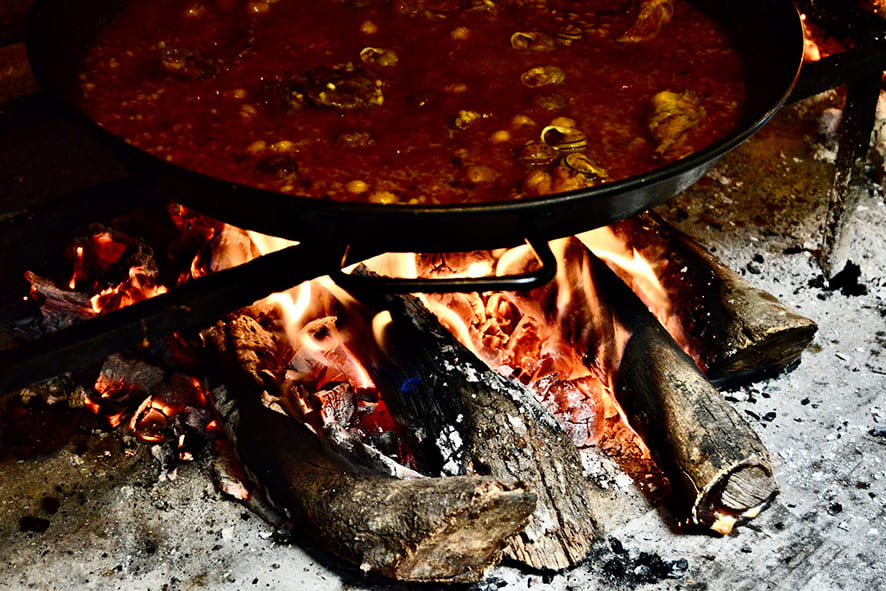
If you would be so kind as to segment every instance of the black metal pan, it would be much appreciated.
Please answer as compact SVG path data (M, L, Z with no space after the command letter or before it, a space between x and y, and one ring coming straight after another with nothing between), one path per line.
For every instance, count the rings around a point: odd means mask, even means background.
M740 51L746 65L749 102L743 126L728 137L688 157L648 173L588 189L520 201L448 206L422 206L342 203L289 195L232 184L180 168L140 151L96 128L135 168L158 179L166 194L211 216L264 233L303 241L326 240L331 236L355 245L370 243L390 251L440 252L514 246L530 236L549 239L570 235L628 217L664 201L694 183L722 156L758 130L785 101L797 76L802 60L803 34L799 15L790 0L695 0L697 4L724 25ZM41 85L73 107L76 94L78 64L99 30L128 0L35 0L29 28L28 52L35 73Z
M136 177L153 184L159 200L173 199L222 220L269 234L300 240L300 244L234 268L190 282L167 293L0 353L0 394L98 360L111 353L178 330L201 329L226 312L326 272L345 280L338 271L349 250L353 261L386 251L448 252L513 246L530 240L543 264L539 271L517 276L430 284L389 280L376 282L373 288L412 291L515 289L531 287L552 277L556 267L546 241L598 227L631 216L670 198L701 178L720 157L743 142L764 125L787 99L802 63L803 32L799 15L790 0L694 0L727 28L745 61L749 102L744 125L726 138L683 159L646 174L584 190L513 202L451 206L421 206L354 204L303 198L235 185L177 167L146 154L103 131L75 107L79 62L102 27L125 5L126 0L35 0L29 25L28 52L38 82L91 131L115 148Z

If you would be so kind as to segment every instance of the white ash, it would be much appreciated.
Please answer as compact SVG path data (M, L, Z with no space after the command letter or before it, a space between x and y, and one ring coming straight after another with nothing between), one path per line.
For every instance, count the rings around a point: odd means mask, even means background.
M510 414L507 414L507 418L509 422L513 428L514 432L517 436L521 437L525 436L528 431L523 419L514 416Z
M441 475L446 476L451 476L464 474L465 451L464 444L460 433L454 426L446 425L439 434L436 440L436 446L443 458L443 465L441 469Z

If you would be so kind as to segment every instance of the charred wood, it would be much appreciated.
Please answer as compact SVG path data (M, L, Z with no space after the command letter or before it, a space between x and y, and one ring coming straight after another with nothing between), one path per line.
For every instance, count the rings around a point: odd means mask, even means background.
M46 324L53 329L62 328L72 325L75 321L93 317L98 313L93 309L89 294L83 292L62 288L49 279L28 271L25 276L30 285L30 296L39 304L41 313Z
M569 316L574 325L611 326L617 332L609 338L599 337L601 341L618 343L618 350L602 353L615 373L616 395L633 428L643 437L655 460L666 473L677 491L678 513L686 513L690 523L726 534L739 520L754 517L777 492L768 452L756 434L699 370L695 363L667 333L639 299L602 261L587 252L586 264L574 265L565 271L568 286L594 285L598 306L583 306L580 298ZM601 357L596 344L588 342L589 357ZM593 331L582 332L576 329L573 334L597 334Z
M628 250L634 249L648 261L662 262L655 267L655 272L667 295L670 304L667 309L653 311L671 335L681 342L685 341L687 350L710 380L719 386L733 386L783 370L795 364L814 337L817 327L813 321L798 314L769 293L754 287L740 275L724 265L713 255L684 234L652 214L643 214L613 225L611 229ZM609 265L645 301L649 300L642 287L615 265ZM594 234L583 235L583 241L594 251L595 245Z
M535 506L535 496L525 484L481 476L397 479L381 475L372 468L345 460L302 423L265 405L261 400L266 377L238 367L234 359L253 358L255 343L266 340L261 327L252 318L242 317L226 326L221 323L204 334L222 364L233 370L225 378L231 389L219 388L216 403L241 461L279 507L284 508L297 527L328 551L364 570L407 581L469 582L481 579L488 567L497 562L506 539L524 527Z
M264 491L253 485L249 475L240 461L236 452L228 440L220 439L215 442L215 456L210 465L210 477L218 490L241 503L247 508L266 522L276 527L278 539L289 540L295 525L274 505L267 498ZM217 390L223 399L225 390Z
M392 318L383 335L384 358L375 360L370 371L392 414L399 420L417 457L420 471L430 474L485 474L496 478L524 480L538 495L538 503L531 524L510 542L507 556L534 569L562 569L576 564L586 556L595 537L596 524L593 513L596 485L584 477L578 450L552 416L525 386L494 371L456 340L416 297L389 295L376 305L389 310Z
M750 427L696 368L689 357L683 353L657 323L648 322L635 326L623 356L619 382L618 397L633 426L644 438L657 462L689 502L691 522L724 534L729 533L738 519L754 517L777 492L768 452Z

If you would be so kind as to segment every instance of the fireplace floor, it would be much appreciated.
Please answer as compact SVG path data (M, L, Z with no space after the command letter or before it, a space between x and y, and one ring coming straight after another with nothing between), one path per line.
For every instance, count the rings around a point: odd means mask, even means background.
M831 167L821 140L810 141L826 103L817 97L783 110L769 126L722 162L696 186L659 209L660 214L713 251L724 262L819 324L819 334L795 371L725 394L748 419L774 455L781 492L774 504L750 524L723 538L679 533L665 509L651 507L629 479L611 466L590 460L588 470L612 491L611 506L599 510L601 524L627 553L619 555L628 572L616 573L612 542L603 541L586 565L551 577L499 566L478 588L580 590L603 589L786 589L797 590L881 588L886 578L886 254L886 207L880 189L865 197L855 219L851 260L860 267L860 277L843 291L829 290L809 249L817 249ZM304 545L277 545L269 525L214 490L203 459L179 467L175 480L161 479L149 445L136 443L103 427L86 425L68 446L44 459L0 462L0 578L9 589L408 589L365 578ZM646 585L640 552L653 552L668 562L684 559L689 567ZM849 295L858 285L866 286L867 294Z

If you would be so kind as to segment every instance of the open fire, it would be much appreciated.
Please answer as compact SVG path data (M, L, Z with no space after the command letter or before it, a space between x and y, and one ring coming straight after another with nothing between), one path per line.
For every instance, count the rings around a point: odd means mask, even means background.
M563 569L583 560L596 536L595 493L576 450L588 447L618 464L651 499L666 500L687 525L729 534L736 522L754 517L777 493L768 454L756 435L701 374L717 365L727 379L731 372L719 350L752 349L757 367L736 366L733 377L791 366L811 339L816 326L770 298L756 310L760 319L780 317L750 343L733 341L722 317L735 312L718 291L725 272L681 234L654 218L642 217L551 244L561 270L552 284L524 292L450 293L417 297L342 290L326 276L260 300L194 340L177 335L136 352L107 358L83 403L115 427L123 422L138 439L151 444L173 478L177 462L190 459L208 441L220 459L213 465L219 486L280 527L307 529L327 549L366 570L408 580L476 580L504 555L533 569ZM64 326L163 292L158 252L143 239L100 226L72 247L72 277L65 288L31 273L32 295L50 326ZM456 495L444 509L400 501L379 511L396 513L428 511L426 527L404 532L375 532L356 507L327 506L299 481L309 477L287 454L306 447L327 463L329 453L302 440L322 437L338 456L372 474L379 495L394 481L420 479L424 495ZM173 253L191 252L191 261L178 261L165 273L177 283L230 268L289 245L287 241L240 230L174 206L170 210L174 236L152 241ZM378 273L419 277L503 275L530 271L540 263L527 247L448 255L383 255L350 272L370 283ZM472 473L486 480L468 482L473 516L485 525L480 531L456 518L461 496L448 490ZM350 546L335 533L342 519L377 545ZM206 353L229 370L212 372L213 393L196 377ZM281 437L275 458L257 457L252 448L266 446L266 437ZM744 300L756 292L735 276L729 295ZM364 482L338 484L350 498ZM694 257L696 270L671 268ZM396 538L379 553L377 537ZM224 431L246 467L239 467ZM706 273L720 276L690 285ZM246 420L250 412L259 412L258 423Z
M87 406L121 432L131 433L161 462L163 478L173 479L181 462L205 455L207 442L214 451L213 474L221 489L239 498L270 523L320 532L327 527L332 550L367 570L409 579L429 563L401 560L402 553L373 539L349 545L354 532L323 521L331 511L360 511L352 505L329 505L305 519L298 510L318 499L305 484L294 497L276 496L266 477L289 479L286 461L316 457L340 472L355 464L424 483L401 491L384 488L392 478L334 481L353 497L373 506L380 495L398 505L413 496L423 504L434 498L452 499L452 504L427 508L424 525L411 531L394 518L387 528L403 532L406 545L419 548L437 519L448 520L467 490L489 520L458 522L459 540L482 538L487 546L468 558L445 539L431 538L437 550L456 555L463 570L436 575L445 580L473 579L504 555L509 563L528 564L548 552L533 552L531 541L544 537L538 516L538 489L527 476L498 473L481 441L460 441L465 407L433 409L444 417L421 428L422 409L404 409L404 399L384 398L388 390L411 395L430 384L446 383L446 393L459 392L451 380L470 379L488 365L490 381L516 385L509 397L530 393L524 404L555 416L569 446L582 446L580 474L596 486L594 468L586 460L618 463L615 473L629 475L653 507L666 500L665 524L673 515L724 532L746 511L694 512L692 495L673 476L680 472L667 447L668 432L652 432L622 391L665 402L671 394L663 383L645 392L643 380L632 380L623 366L664 355L656 346L629 351L631 336L651 326L632 317L635 309L655 316L674 342L694 361L677 382L677 390L694 383L706 402L721 397L708 381L734 386L792 365L813 336L814 324L761 294L656 219L642 217L554 247L569 257L557 282L529 293L436 294L418 299L355 293L357 298L323 279L252 305L202 336L208 345L178 336L106 359L83 384L68 390L29 388L22 395ZM72 272L51 282L33 273L28 278L51 328L101 314L176 287L186 280L240 264L270 250L242 232L180 209L171 215L175 232L166 232L151 253L133 230L98 229L71 246ZM809 548L822 539L795 491L818 485L823 463L866 498L876 499L875 467L844 473L829 455L798 476L786 470L778 477L785 493L767 517L741 530L740 539L754 539L739 552L788 556L775 544L784 528L809 522ZM432 255L370 265L375 272L429 276L513 271L536 264L528 248L463 255ZM751 424L769 445L784 413L752 406L782 387L804 391L803 409L834 406L819 391L843 394L841 376L831 384L784 376L773 385L747 386L726 396ZM296 423L310 428L282 436L291 457L275 456L252 471L266 474L257 486L238 471L229 439L254 457L268 454L261 441L243 443L244 423L258 418L258 430L289 432ZM615 273L645 305L623 313L622 301L591 284L575 269L592 269L586 275ZM813 350L839 348L846 364L879 336L855 340L830 326ZM875 397L862 399L870 381L864 378L849 397L871 414L870 441L883 436ZM604 536L594 522L613 523L612 517L594 515L596 492L583 490L589 538ZM823 489L827 518L836 520L849 505L842 490ZM224 387L203 379L207 350L217 364L233 367ZM736 195L724 173L715 173L704 187L721 207L720 190ZM574 537L555 570L574 563L589 549ZM423 351L412 344L425 344L434 363L400 362L402 354ZM741 272L756 273L771 258L798 258L798 250L751 261ZM776 464L794 466L802 453L777 446ZM855 411L849 410L833 435L850 440ZM858 529L848 516L840 528L862 540L877 528ZM329 460L328 451L307 444L318 433L344 462ZM867 363L852 370L882 375L873 346ZM802 577L785 557L775 569L791 581ZM766 481L772 470L765 461L745 482ZM247 397L263 404L241 411L240 425L231 418ZM770 497L769 492L739 499L752 509ZM484 364L453 371L468 355L483 359ZM330 485L321 473L304 473L301 480ZM703 211L702 221L744 219ZM883 301L873 297L874 304L856 312L860 322ZM616 539L605 544L619 557L628 556ZM9 416L28 416L29 404L11 409ZM798 563L813 577L817 571L802 555ZM841 549L826 541L819 552L839 554ZM627 270L640 253L644 272ZM48 516L59 509L50 500L41 505ZM794 306L796 299L777 287L773 290ZM505 541L515 530L525 547ZM23 532L44 526L21 522ZM833 291L820 291L818 300L832 298ZM460 396L480 395L471 385ZM799 238L800 250L817 246ZM769 234L751 236L769 245ZM810 298L798 296L807 314ZM806 279L791 281L798 293ZM441 321L449 331L430 330ZM366 558L371 547L385 550Z

